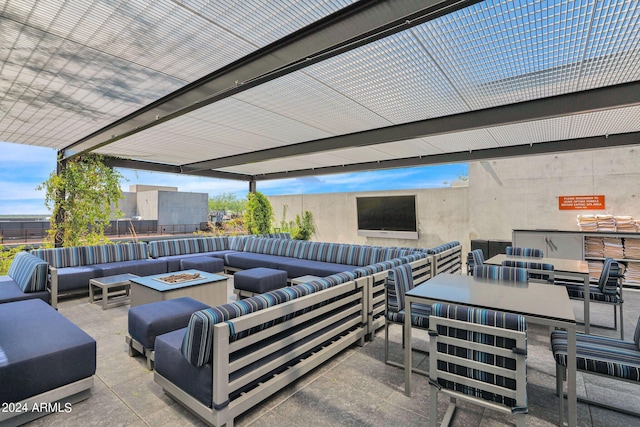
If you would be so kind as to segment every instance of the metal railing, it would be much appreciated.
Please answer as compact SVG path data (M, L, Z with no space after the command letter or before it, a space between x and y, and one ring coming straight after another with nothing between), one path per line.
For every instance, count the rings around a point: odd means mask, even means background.
M125 221L113 221L111 225L105 231L106 237L121 238L142 238L151 236L174 235L186 235L201 231L201 224L182 224L158 225L156 221L133 222ZM0 224L0 245L10 245L31 244L41 242L47 238L48 234L48 227L26 228L2 228L2 224Z

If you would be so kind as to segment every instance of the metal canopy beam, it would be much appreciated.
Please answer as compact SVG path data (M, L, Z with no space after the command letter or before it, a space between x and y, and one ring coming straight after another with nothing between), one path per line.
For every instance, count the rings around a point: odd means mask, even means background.
M384 1L360 1L318 21L190 84L68 146L63 150L65 158L91 151L248 89L363 45L473 4L481 0L388 0Z
M466 162L502 158L538 155L562 152L608 148L620 146L640 145L640 131L632 133L618 134L558 141L504 147L417 157L363 163L341 166L335 166L259 175L254 177L255 181L295 178L313 175L322 175L410 167L440 164Z
M502 106L402 124L295 144L184 165L182 167L183 173L191 173L201 170L217 169L287 157L297 156L342 149L366 146L450 133L525 122L631 106L640 104L640 81L617 85Z
M110 157L105 157L104 162L105 166L140 170L165 173L178 174L185 174L179 166L148 162L135 160ZM223 171L205 170L189 172L188 175L199 176L213 178L232 180L250 181L252 177L245 174L237 174Z

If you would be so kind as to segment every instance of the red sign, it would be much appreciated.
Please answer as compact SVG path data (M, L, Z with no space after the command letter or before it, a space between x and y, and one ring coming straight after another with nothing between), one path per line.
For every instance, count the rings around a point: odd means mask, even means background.
M559 196L559 210L605 210L605 195L583 195L581 196Z

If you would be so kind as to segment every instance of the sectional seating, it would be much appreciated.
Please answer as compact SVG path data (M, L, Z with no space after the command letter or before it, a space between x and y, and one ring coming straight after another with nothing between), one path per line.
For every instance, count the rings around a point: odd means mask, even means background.
M87 292L89 280L93 278L109 276L126 273L136 274L140 276L167 273L167 264L165 260L149 259L146 243L122 243L90 246L38 249L31 251L31 254L47 262L49 266L48 284L51 295L51 305L57 309L58 294L82 292Z
M155 343L155 369L154 378L170 396L212 425L232 425L235 418L353 344L363 344L367 330L366 295L367 278L356 278L355 273L345 272L303 284L287 287L217 307L199 311L192 315L187 327L157 337Z
M354 271L360 277L387 270L395 266L427 257L431 259L431 276L443 272L455 273L461 270L461 245L457 242L452 242L430 249L371 246L292 240L288 233L274 235L279 238L248 236L220 237L200 237L154 241L148 243L134 243L35 250L31 253L49 263L48 287L51 293L51 305L57 307L58 293L87 292L89 279L124 273L131 273L143 276L179 271L184 260L208 257L224 259L225 273L261 267L286 271L289 279L308 275L323 277L347 271ZM384 286L380 286L377 305L384 304ZM384 264L373 269L369 267L380 263Z
M48 303L49 301L49 293L46 289L48 264L45 261L26 252L18 252L14 258L9 268L8 275L0 276L0 303L12 302L22 300L38 298Z
M72 404L89 397L96 368L96 341L46 303L39 299L25 300L0 304L0 402L16 404L21 410L7 411L0 411L0 425L7 426L21 425L36 418L46 415L47 412L33 411L34 406L40 407L57 402L61 410L70 410Z

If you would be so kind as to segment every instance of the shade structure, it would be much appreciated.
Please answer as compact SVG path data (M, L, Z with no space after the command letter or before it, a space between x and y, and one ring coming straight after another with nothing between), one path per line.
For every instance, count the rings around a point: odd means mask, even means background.
M138 1L134 2L41 0L30 2L8 0L0 10L0 140L49 147L68 157L89 151L104 154L114 166L247 180L257 180L449 162L636 144L640 143L640 6L639 2L601 1L347 1Z

